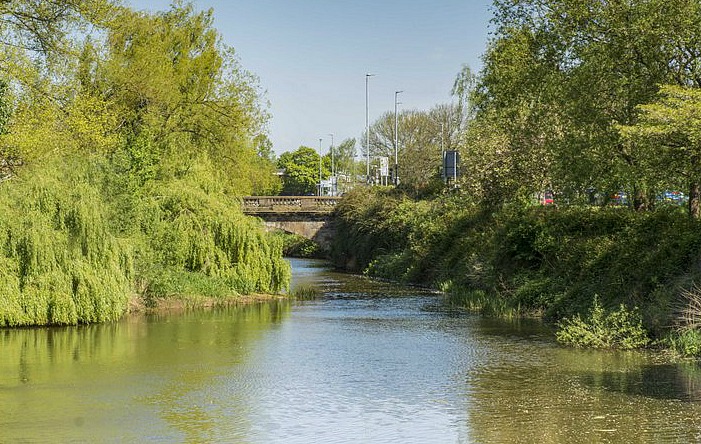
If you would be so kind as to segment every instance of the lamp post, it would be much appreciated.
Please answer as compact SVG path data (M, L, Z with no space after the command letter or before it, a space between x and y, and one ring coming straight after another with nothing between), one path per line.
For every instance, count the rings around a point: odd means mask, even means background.
M335 192L336 184L337 180L335 176L334 163L334 134L332 133L327 134L331 137L330 156L331 154L331 179L330 177L331 185L331 195L335 197Z
M404 91L395 91L395 110L394 114L395 120L395 126L394 137L395 135L394 146L395 150L394 154L394 185L397 186L399 185L398 170L398 103L399 105L398 99L398 95Z
M319 181L318 196L321 196L322 190L322 142L322 138L319 138Z
M370 158L369 135L369 90L368 88L369 78L374 76L374 74L366 73L365 78L366 105L366 180L369 185L370 181Z
M443 175L446 182L447 184L448 176L448 171L445 171L446 155L444 147L444 123L441 123L440 148L441 146L441 162L443 171Z

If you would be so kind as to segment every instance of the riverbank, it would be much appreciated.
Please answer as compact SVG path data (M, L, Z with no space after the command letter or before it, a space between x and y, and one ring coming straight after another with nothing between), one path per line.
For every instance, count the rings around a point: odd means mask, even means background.
M346 197L338 209L338 235L333 254L336 266L371 275L432 286L448 293L455 304L489 315L512 317L536 314L561 327L569 320L591 320L596 299L603 310L600 323L612 322L615 329L616 313L625 313L624 317L635 326L638 320L651 340L671 344L683 342L683 354L698 354L701 350L699 337L695 327L699 315L693 305L694 295L699 293L695 283L700 281L701 225L690 219L681 207L668 206L649 212L636 212L626 208L600 207L508 206L487 210L458 195L416 201L388 190L374 189L358 191Z
M257 294L239 295L235 295L224 298L219 298L200 296L177 296L169 298L159 298L154 301L146 301L143 297L137 296L132 296L129 301L126 315L134 315L149 314L161 312L179 312L192 309L207 309L214 308L246 305L286 299L289 297L285 295Z

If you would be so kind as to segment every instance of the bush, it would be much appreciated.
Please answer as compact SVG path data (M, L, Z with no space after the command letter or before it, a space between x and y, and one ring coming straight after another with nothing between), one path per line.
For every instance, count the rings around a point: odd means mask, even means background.
M557 340L561 343L580 347L633 349L645 346L650 342L643 325L637 309L630 311L622 303L618 310L610 312L606 311L599 302L598 296L595 296L592 307L587 318L582 319L579 313L573 317L564 319L558 323Z
M697 357L701 356L701 331L688 329L690 330L686 330L676 331L671 334L666 341L670 348L683 356L690 357Z
M326 254L326 252L322 250L319 244L311 240L299 235L280 231L272 232L272 236L273 236L281 241L283 246L283 255L288 257L303 258L323 258Z

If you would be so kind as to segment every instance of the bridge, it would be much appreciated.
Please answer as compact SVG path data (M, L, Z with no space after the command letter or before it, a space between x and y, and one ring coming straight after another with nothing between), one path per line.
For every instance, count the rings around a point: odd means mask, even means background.
M316 242L324 249L328 250L335 233L335 229L332 214L341 197L321 196L250 196L242 198L242 207L244 214L258 217L262 219L269 230L280 230L299 235Z
M342 199L341 197L321 196L251 196L243 198L242 204L244 213L250 215L271 214L306 214L319 215L332 213L338 202Z

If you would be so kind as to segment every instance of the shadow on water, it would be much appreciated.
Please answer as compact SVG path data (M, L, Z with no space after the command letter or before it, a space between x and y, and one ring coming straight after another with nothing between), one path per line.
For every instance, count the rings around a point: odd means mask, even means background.
M582 374L581 379L584 384L599 389L631 395L666 400L676 400L684 402L695 403L701 402L701 366L695 363L687 363L683 364L666 364L642 366L633 371L619 372L594 372Z

